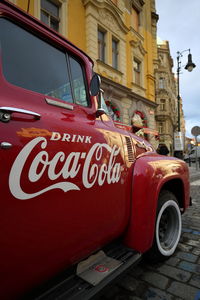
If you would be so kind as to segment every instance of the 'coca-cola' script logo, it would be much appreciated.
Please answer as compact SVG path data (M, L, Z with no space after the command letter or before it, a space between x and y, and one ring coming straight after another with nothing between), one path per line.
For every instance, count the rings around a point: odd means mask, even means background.
M82 182L85 188L90 188L96 184L102 186L105 182L109 184L117 183L120 179L121 173L121 164L115 161L120 151L120 150L116 145L112 147L104 143L95 143L90 149L88 153L84 152L72 152L67 155L62 151L56 153L52 159L49 158L49 154L45 150L47 147L47 139L44 137L37 137L29 142L21 151L16 158L11 169L9 180L9 188L14 197L21 200L25 200L33 198L53 189L60 189L66 192L72 190L80 190L79 186L69 181L70 179L75 178L80 171L82 165ZM41 151L37 153L30 165L28 172L28 179L30 183L38 182L43 175L45 171L50 181L59 180L60 178L60 181L50 185L41 190L33 193L26 193L23 189L23 183L21 183L21 178L26 162L30 159L30 155L36 146L40 146ZM107 150L110 153L109 158L105 163L101 163L103 158L103 150ZM56 174L56 165L62 163L62 167Z

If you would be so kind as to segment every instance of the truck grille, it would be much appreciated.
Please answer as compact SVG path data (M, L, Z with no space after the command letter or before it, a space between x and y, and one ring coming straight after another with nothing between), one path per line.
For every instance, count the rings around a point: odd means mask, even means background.
M127 147L128 157L129 162L133 162L134 160L134 156L132 144L130 137L125 136L126 143Z

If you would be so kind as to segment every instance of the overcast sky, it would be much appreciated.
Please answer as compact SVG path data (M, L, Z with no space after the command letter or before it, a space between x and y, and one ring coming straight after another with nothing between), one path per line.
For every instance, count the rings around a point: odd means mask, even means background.
M183 68L187 64L188 52L184 52L182 59L181 57L182 67L180 77L180 94L183 100L183 107L186 123L186 136L191 137L191 128L194 126L200 126L200 25L200 0L156 0L156 11L159 16L159 20L157 24L157 34L160 39L169 41L171 55L174 61L174 68L173 70L176 74L177 66L177 51L182 52L182 51L190 48L193 62L196 64L196 68L191 72L189 72Z

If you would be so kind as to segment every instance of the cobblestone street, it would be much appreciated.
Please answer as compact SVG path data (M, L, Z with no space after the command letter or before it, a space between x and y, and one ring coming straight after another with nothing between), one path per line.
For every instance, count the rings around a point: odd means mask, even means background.
M123 277L119 283L111 287L100 299L117 300L182 300L200 300L200 180L198 179L194 170L190 170L191 180L197 180L192 182L191 183L191 195L193 200L193 204L183 216L183 226L181 240L175 253L172 257L162 264L150 265L143 261L133 268Z

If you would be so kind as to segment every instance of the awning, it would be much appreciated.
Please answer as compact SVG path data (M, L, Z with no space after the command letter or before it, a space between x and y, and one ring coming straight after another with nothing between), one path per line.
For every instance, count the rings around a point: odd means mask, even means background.
M119 121L114 121L114 123L116 126L117 127L124 130L128 131L132 131L132 127L129 125L123 123Z
M114 122L117 127L128 131L132 131L133 133L133 127L136 129L137 129L136 132L140 130L141 130L146 134L150 134L156 136L160 135L159 134L159 132L157 130L146 127L141 127L137 126L139 127L133 126L134 127L131 126L118 121L114 121Z

